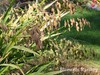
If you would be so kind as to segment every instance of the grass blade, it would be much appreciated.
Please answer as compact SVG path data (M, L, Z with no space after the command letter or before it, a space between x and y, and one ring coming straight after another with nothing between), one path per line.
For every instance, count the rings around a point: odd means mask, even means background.
M9 16L8 16L12 7L12 6L15 1L16 0L12 0L10 5L8 9L4 15L3 19L3 23L5 23L7 20Z
M52 75L59 74L65 71L52 71L54 72L49 72L44 75Z
M18 69L19 69L22 74L23 75L25 75L23 71L20 67L13 64L0 64L0 66L7 66L12 67Z
M50 65L53 63L51 63L41 66L37 72L41 72Z
M1 69L0 71L0 75L3 75L5 71L7 71L9 67L8 66L6 67Z
M23 46L14 46L11 48L13 48L25 51L31 53L35 54L39 56L39 54L32 50L30 50L30 49Z
M46 75L43 73L36 72L28 74L29 75Z
M53 5L57 0L56 0L51 3L47 5L43 8L45 10Z

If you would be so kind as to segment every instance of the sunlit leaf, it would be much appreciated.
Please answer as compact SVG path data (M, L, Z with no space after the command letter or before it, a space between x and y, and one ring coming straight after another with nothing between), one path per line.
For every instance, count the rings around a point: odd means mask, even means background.
M26 52L34 54L39 55L38 53L32 50L30 50L30 49L23 46L15 46L11 47L19 50L26 51Z
M0 64L0 66L7 66L12 67L16 69L19 69L22 74L23 75L25 75L23 71L20 67L13 64Z

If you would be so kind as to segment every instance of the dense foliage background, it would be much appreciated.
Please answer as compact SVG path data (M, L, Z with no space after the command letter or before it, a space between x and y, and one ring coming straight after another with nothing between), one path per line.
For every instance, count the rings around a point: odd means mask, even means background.
M85 61L90 61L99 60L100 46L99 48L100 42L99 38L100 36L98 32L99 31L98 27L93 25L92 21L96 21L96 23L99 19L99 17L94 17L100 15L99 12L89 9L86 6L87 1L77 0L78 1L70 0L29 0L14 0L10 1L2 0L0 6L0 67L0 75L45 75L66 74L64 75L69 74L73 75L75 74L80 75L87 74L85 75L99 74L97 70L97 72L93 71L94 72L90 73L92 71L86 72L82 71L74 72L70 72L65 69L79 68L77 69L84 68L91 68L91 66L87 67L87 64L85 64ZM99 45L94 48L91 47L91 42ZM97 34L91 31L92 29L93 31L92 26L97 33ZM96 36L91 37L93 33ZM95 38L99 40L94 42ZM96 69L98 68L95 65ZM83 40L87 40L87 42L85 41ZM91 18L88 17L90 16Z

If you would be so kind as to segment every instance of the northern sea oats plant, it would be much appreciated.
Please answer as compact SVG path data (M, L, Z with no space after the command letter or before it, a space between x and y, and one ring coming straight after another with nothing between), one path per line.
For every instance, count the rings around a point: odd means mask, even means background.
M68 0L64 0L60 1L61 0L57 0L49 1L52 3L46 4L46 0L39 1L38 3L32 2L26 2L29 4L27 4L22 7L20 7L21 3L20 5L16 4L13 7L13 5L15 1L13 0L12 0L7 10L0 14L0 67L0 75L4 74L7 75L17 74L17 73L21 75L45 75L52 75L57 74L62 72L64 71L59 71L49 72L53 70L52 67L52 63L51 61L55 62L56 57L55 55L55 59L51 56L55 54L54 50L46 51L48 50L45 50L47 46L51 46L54 44L54 46L55 46L54 42L52 41L46 42L47 39L48 40L53 37L55 38L61 34L65 33L67 30L68 29L60 31L61 29L65 27L68 27L69 32L72 26L75 26L77 31L81 31L86 24L89 25L89 22L85 19L84 18L75 20L76 19L72 19L65 21L65 25L61 26L60 23L62 17L68 14L74 14L76 5L75 5L73 1ZM47 57L47 53L49 53L50 51L51 53L50 57L49 54ZM33 60L31 65L30 62L31 60ZM50 45L48 45L49 42L51 42ZM36 60L38 64L34 64L36 63ZM45 62L42 61L46 60L45 61ZM59 51L58 54L59 56ZM48 43L46 44L44 43ZM52 52L53 51L53 54ZM17 69L19 70L16 70Z

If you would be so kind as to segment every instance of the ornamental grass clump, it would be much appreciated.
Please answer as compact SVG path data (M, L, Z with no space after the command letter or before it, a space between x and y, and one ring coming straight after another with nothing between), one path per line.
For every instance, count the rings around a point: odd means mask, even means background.
M75 10L74 6L75 6L74 2L67 0L60 1L56 0L55 0L48 4L46 4L45 0L39 1L38 3L32 2L28 2L28 4L23 6L23 8L19 6L21 6L21 3L20 5L16 4L14 0L13 0L6 5L10 7L5 8L8 10L3 10L3 12L4 13L0 14L0 67L0 75L4 74L5 75L12 75L13 73L15 74L17 73L21 75L35 75L40 74L46 75L50 73L48 72L53 70L51 70L47 71L48 67L52 65L52 63L51 61L57 60L57 61L62 59L61 56L65 56L66 58L70 58L71 56L75 58L83 58L79 50L78 49L79 55L75 55L75 54L77 51L78 48L75 44L75 52L71 50L70 49L74 48L71 41L70 41L70 45L69 42L69 41L62 41L60 43L52 40L49 41L49 40L49 39L64 33L67 31L67 29L62 31L60 33L60 31L63 27L67 27L70 28L72 25L76 27L77 32L78 31L82 30L82 28L86 23L83 24L83 20L85 20L87 22L85 19L80 19L78 22L78 19L76 20L73 19L73 24L72 24L72 20L68 20L68 26L66 21L66 25L60 25L61 18L66 15L69 14L74 14ZM54 72L50 72L51 75L56 74L63 72L64 71L58 71ZM62 42L64 42L70 46L68 50L66 48L67 47L62 44ZM63 47L64 46L66 51L62 53L63 48L62 50L59 49ZM31 60L33 60L32 64L29 65L29 68L27 66L27 63L30 63ZM80 25L79 27L79 23L81 20L83 25ZM24 68L23 70L23 67L27 67L28 68ZM60 55L60 50L61 52L61 54ZM70 52L68 53L65 52L68 51L67 52ZM57 44L57 48L56 46ZM82 52L84 51L80 51ZM81 53L83 54L85 53ZM76 25L73 25L74 24ZM69 30L71 29L68 29ZM80 45L79 46L80 48Z

